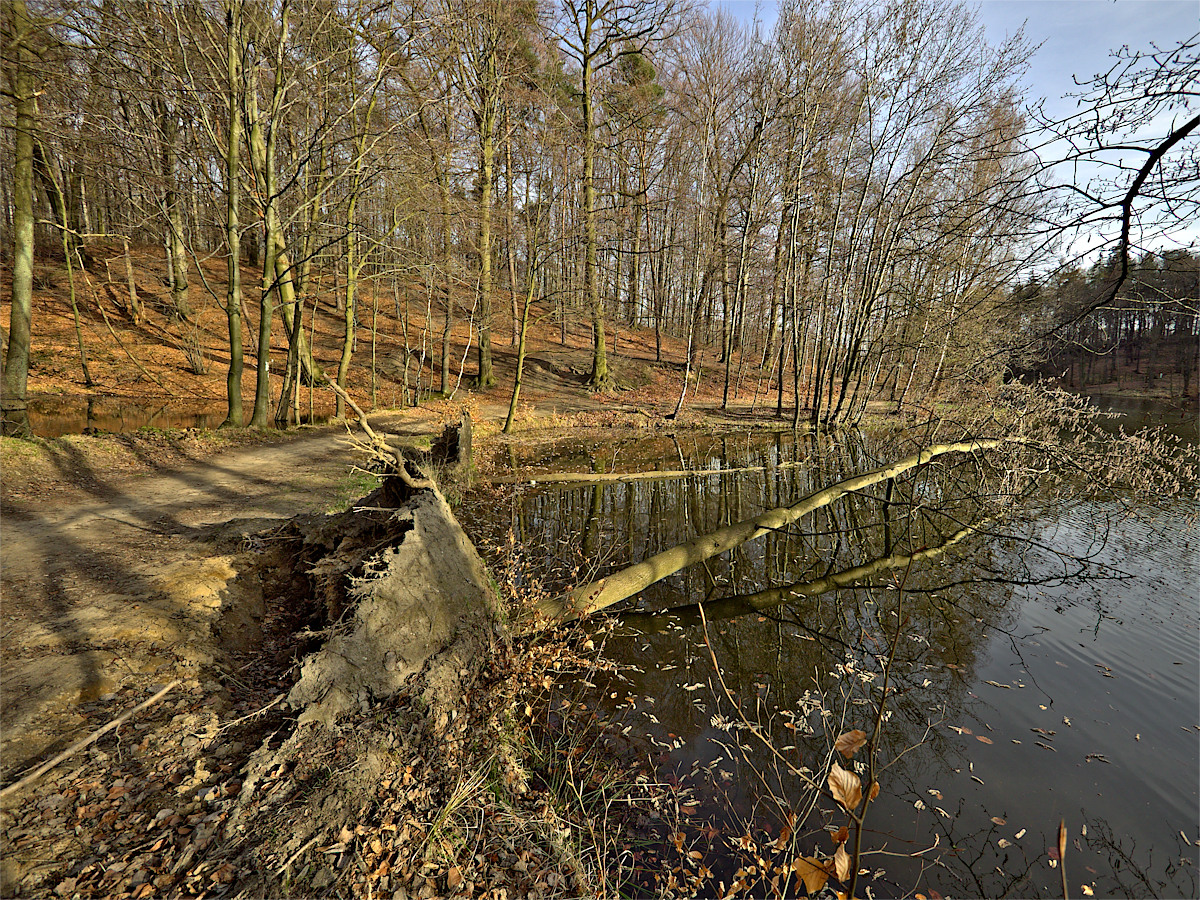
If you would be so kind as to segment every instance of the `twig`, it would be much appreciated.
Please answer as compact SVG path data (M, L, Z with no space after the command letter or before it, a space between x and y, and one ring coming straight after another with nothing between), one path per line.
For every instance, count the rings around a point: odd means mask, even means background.
M217 733L219 734L241 723L263 714L283 700L287 695L282 693L265 706L255 711L227 723L220 728Z
M1058 830L1057 845L1059 858L1058 862L1061 876L1061 880L1063 895L1063 900L1069 900L1069 895L1067 877L1065 870L1066 836L1065 819L1060 819L1060 825Z
M278 871L277 875L283 875L294 861L306 851L319 841L321 835L319 834L300 847L295 853L293 853Z
M0 801L32 783L48 771L71 756L93 743L101 737L119 726L136 714L157 702L180 683L178 679L172 681L147 700L108 723L38 767L16 782L0 790Z

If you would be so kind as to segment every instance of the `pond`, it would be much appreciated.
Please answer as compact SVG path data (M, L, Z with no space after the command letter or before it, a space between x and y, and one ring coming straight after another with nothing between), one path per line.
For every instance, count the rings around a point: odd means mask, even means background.
M1032 496L1000 524L990 519L984 466L970 463L934 467L894 489L860 491L785 530L667 578L639 595L607 641L606 655L624 666L624 679L598 686L588 698L656 760L662 778L691 776L700 803L691 820L704 823L696 848L713 874L712 894L757 855L783 867L798 854L830 856L834 847L826 833L848 823L829 796L816 796L809 778L824 784L834 737L855 727L871 733L887 658L889 688L876 761L881 792L866 817L861 895L1063 896L1054 848L1060 818L1069 832L1066 865L1071 893L1101 896L1196 896L1200 783L1200 564L1199 505L1182 500L1134 509L1119 496L1075 502ZM470 527L499 534L510 527L528 557L600 575L896 458L894 448L858 434L819 439L788 434L671 438L607 444L570 443L511 453L505 462L526 471L622 471L763 466L762 472L570 487L525 483L513 492L508 512L477 514ZM822 591L822 578L877 560L877 572L846 589ZM911 566L893 562L919 546L936 552ZM935 549L966 526L979 529L940 555ZM690 608L660 612L705 600L706 623ZM793 585L788 603L777 596L780 585Z
M225 402L202 399L179 399L143 401L107 396L42 396L30 397L28 409L31 429L37 437L52 438L69 434L92 433L128 433L144 428L186 428L215 429L224 421L227 411ZM305 424L321 424L329 418L317 416L311 420L304 418ZM247 418L252 410L248 407L246 412Z

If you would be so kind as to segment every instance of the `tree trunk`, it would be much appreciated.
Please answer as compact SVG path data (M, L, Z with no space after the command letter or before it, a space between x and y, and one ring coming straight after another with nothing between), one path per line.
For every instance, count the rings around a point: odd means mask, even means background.
M33 164L36 103L32 73L35 62L29 42L33 26L24 0L11 0L12 41L15 46L10 73L15 115L15 136L13 180L13 265L11 318L3 375L3 393L0 405L0 430L7 435L26 435L30 433L27 406L27 386L30 344L34 231L33 206Z
M599 290L598 255L598 238L594 174L595 170L596 142L594 130L594 106L592 94L592 60L584 59L582 71L583 153L583 187L585 238L584 273L584 289L593 327L593 363L589 383L595 387L605 387L609 378L607 362L602 299Z
M241 0L226 0L226 60L227 92L229 108L226 156L227 201L226 209L227 279L226 306L230 359L226 383L227 393L227 415L222 426L240 427L243 423L242 384L243 358L241 307L242 303L239 214L240 198L240 153L242 136L241 69L242 37Z
M479 335L477 349L478 369L476 387L487 388L495 383L492 367L491 340L493 288L491 215L494 172L496 116L497 110L496 61L494 51L488 57L483 80L479 127L480 156L479 239L480 274L479 278L480 306Z
M178 126L176 115L166 102L161 102L159 114L162 145L162 169L165 186L163 203L168 225L167 237L169 274L173 316L179 319L188 319L192 314L188 298L187 257L183 231L183 209L176 181Z
M769 510L753 518L729 525L657 554L644 561L607 577L575 589L565 597L543 600L538 607L539 613L555 622L567 621L589 615L630 597L686 567L712 558L750 541L787 527L807 515L833 503L845 495L885 481L947 453L970 453L993 449L1015 439L994 439L935 445L890 465L845 480L809 495L791 506Z

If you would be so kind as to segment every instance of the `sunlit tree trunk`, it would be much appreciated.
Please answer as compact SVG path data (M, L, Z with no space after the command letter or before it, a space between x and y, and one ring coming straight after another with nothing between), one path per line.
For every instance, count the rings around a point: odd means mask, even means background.
M239 427L243 424L242 388L243 356L241 309L242 301L239 212L240 200L240 157L242 137L242 85L241 60L243 49L242 33L241 0L225 0L226 38L226 65L228 108L228 130L226 152L226 242L228 255L226 305L230 360L227 378L227 415L223 425Z
M36 103L32 72L35 61L29 41L34 28L24 0L11 0L8 13L12 25L11 38L14 48L10 57L10 80L15 110L15 126L13 184L13 264L11 318L4 364L1 430L8 435L28 435L27 388L31 327L34 226L33 215L33 162Z

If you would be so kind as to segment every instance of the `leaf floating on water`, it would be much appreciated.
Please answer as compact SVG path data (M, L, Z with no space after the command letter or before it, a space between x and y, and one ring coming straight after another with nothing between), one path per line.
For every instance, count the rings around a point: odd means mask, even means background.
M981 742L989 745L994 744L994 741L990 738L986 736L982 735L977 735L976 739Z
M1007 820L1001 817L995 816L991 817L991 821L995 824L999 826L1003 826L1007 824Z
M1094 760L1102 762L1107 764L1111 764L1104 754L1098 753L1090 753L1085 756L1085 761L1089 762Z
M858 775L844 769L834 762L831 767L828 777L829 788L835 799L849 811L853 812L862 801L862 790L861 781Z
M1039 704L1039 708L1044 711L1048 709L1048 707L1047 706L1043 704Z
M967 735L973 734L970 728L966 727L962 727L950 725L949 728L959 734L969 734Z
M1018 840L1022 838L1026 833L1027 829L1023 828L1014 835L1014 839Z
M703 683L696 683L691 685L685 684L681 686L682 690L689 692L692 692L700 689L704 686Z
M1051 751L1056 752L1056 748L1055 748L1040 741L1035 741L1035 744L1038 746Z
M854 755L866 742L867 734L863 731L858 729L854 729L840 734L835 742L835 749L848 759Z
M1003 848L1007 848L1013 844L1008 839L1000 838L997 843L998 847Z
M942 792L936 789L929 789L927 792L934 797L939 800L944 799Z
M1029 730L1043 735L1047 737L1052 737L1056 735L1056 731L1052 730L1048 730L1034 727Z
M1005 684L1001 683L991 680L985 680L984 683L994 687L1006 689L1011 689L1011 684Z
M980 778L976 776L972 775L970 776L972 780L977 782L982 785L986 783Z
M1065 716L1063 718L1063 724L1069 726L1067 727L1071 726L1071 721L1069 717Z
M1084 896L1093 896L1094 892L1093 888L1086 884L1081 884L1081 890Z

